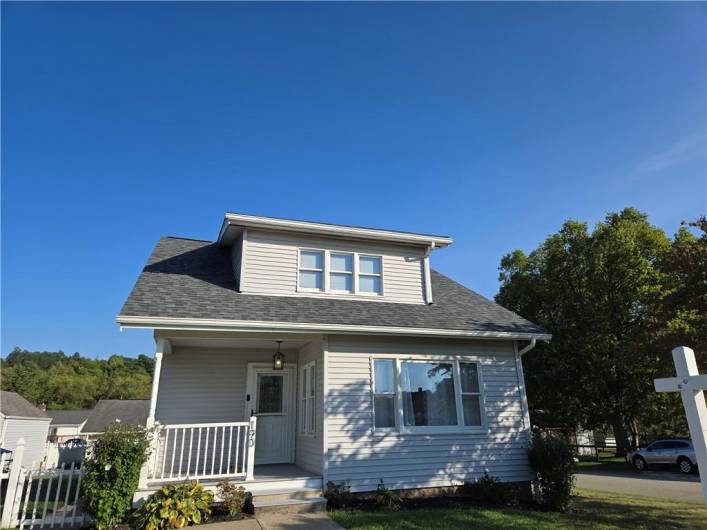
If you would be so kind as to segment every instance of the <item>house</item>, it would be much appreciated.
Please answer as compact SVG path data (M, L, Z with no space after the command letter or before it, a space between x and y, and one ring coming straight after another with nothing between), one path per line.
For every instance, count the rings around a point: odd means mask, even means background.
M23 437L25 442L23 461L28 466L40 464L44 458L47 436L51 419L41 410L33 405L23 397L15 392L5 391L0 391L0 448L10 451L14 451L18 441Z
M150 402L147 400L127 400L105 399L97 402L93 410L91 410L81 430L81 435L89 440L101 434L110 426L117 422L127 424L131 424L144 426L147 420Z
M77 410L49 410L45 412L51 419L48 436L49 441L55 443L62 443L68 440L79 438L86 438L81 434L81 430L91 412L91 409L79 409Z
M485 470L504 481L527 482L532 477L525 450L531 433L520 357L539 341L551 338L546 331L430 268L433 252L451 246L451 237L227 213L215 242L173 237L161 237L118 316L120 327L154 329L156 365L147 425L157 427L152 457L142 472L140 498L167 481L196 479L210 486L222 477L245 481L245 487L257 496L269 491L300 490L321 491L322 484L347 482L353 492L375 490L381 479L391 489L443 488L482 476Z

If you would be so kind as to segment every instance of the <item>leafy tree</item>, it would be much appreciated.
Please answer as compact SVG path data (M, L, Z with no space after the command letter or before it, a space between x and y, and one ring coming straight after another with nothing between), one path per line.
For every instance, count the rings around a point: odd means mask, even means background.
M49 409L67 409L92 408L98 399L147 399L150 395L151 380L154 369L152 359L142 354L136 359L114 355L106 359L91 359L82 357L78 352L68 356L62 352L32 352L16 348L0 364L2 372L1 389L18 392L35 405L45 403Z
M704 293L705 256L695 246L699 240L683 229L672 242L662 230L650 225L646 215L628 207L619 213L610 213L590 234L585 223L567 221L558 233L550 236L528 256L518 249L502 258L500 270L501 289L496 298L499 303L546 327L554 336L550 343L541 345L525 359L526 377L531 408L545 412L555 426L594 428L609 425L613 428L620 454L639 440L639 434L648 432L647 422L655 420L656 414L670 410L676 398L656 396L652 379L673 372L670 350L675 345L684 344L699 348L704 346L705 295L697 296L698 291ZM683 430L683 424L674 421L670 429Z

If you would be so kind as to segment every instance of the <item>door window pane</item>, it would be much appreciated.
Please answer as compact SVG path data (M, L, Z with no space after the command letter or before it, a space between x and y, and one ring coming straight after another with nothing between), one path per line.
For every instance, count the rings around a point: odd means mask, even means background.
M258 413L282 413L282 402L283 390L282 392L283 377L279 375L259 375L258 388Z
M375 428L390 428L395 427L394 395L376 395L374 398L374 408Z
M403 417L405 426L447 426L458 425L457 421L453 372L451 363L438 363L404 362L401 365L401 381L403 405Z
M374 360L374 378L375 384L374 393L391 393L395 392L394 377L394 361L390 360Z

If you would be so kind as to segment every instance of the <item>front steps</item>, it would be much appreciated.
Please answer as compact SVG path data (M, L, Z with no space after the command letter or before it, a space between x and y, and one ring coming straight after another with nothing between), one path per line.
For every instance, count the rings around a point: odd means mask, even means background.
M324 512L326 509L326 499L322 497L321 488L309 487L303 488L294 488L264 489L253 492L253 504L256 515L275 513L307 513Z

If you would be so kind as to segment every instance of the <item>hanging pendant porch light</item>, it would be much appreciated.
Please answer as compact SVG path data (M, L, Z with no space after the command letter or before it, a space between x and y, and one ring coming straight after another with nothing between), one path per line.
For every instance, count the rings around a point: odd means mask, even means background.
M277 352L273 356L273 370L281 370L284 368L285 356L280 350L281 345L282 341L278 340L277 342L278 346Z

